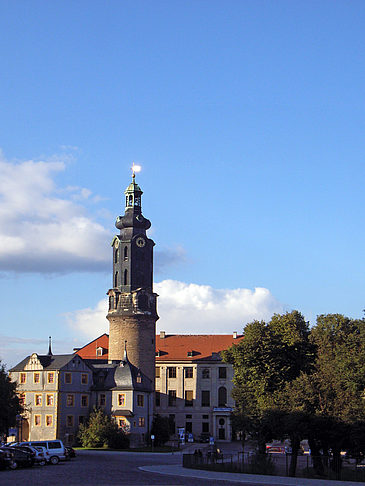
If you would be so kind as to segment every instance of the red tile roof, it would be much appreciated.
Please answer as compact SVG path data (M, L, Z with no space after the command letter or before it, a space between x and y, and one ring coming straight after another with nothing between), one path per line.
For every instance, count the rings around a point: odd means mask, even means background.
M85 359L99 359L108 360L108 354L109 336L105 333L84 346L76 351L76 353ZM103 348L103 354L99 356L96 356L96 349L100 347Z
M213 334L207 335L200 335L166 334L163 339L160 334L156 336L156 361L177 361L186 360L186 361L206 359L210 357L214 358L213 353L218 353L223 350L228 348L234 344L238 344L243 339L243 335L238 335L235 339L232 334L226 335L217 335ZM77 354L86 359L108 359L108 347L109 337L106 333L102 335L78 350ZM106 353L101 356L96 357L96 349L99 347L103 347Z

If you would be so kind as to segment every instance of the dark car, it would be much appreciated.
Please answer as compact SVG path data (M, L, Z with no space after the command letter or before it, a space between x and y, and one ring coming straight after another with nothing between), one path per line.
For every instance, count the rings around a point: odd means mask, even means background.
M210 434L208 433L201 433L199 437L199 442L202 443L209 443L210 441Z
M66 459L70 459L76 457L76 453L74 449L73 448L69 446L65 446Z
M12 457L12 463L8 466L12 469L16 469L18 467L30 467L34 465L35 459L35 454L26 450L22 448L12 446L14 447L7 447L2 450L6 450L11 453Z
M0 469L5 469L6 467L10 467L11 464L13 459L12 460L12 456L11 452L6 449L0 449Z

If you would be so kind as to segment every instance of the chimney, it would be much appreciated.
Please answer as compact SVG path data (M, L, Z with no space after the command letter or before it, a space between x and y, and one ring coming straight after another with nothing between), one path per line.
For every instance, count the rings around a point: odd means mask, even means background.
M233 334L233 339L237 339L237 331L234 331Z
M160 339L164 339L165 337L165 331L160 331Z

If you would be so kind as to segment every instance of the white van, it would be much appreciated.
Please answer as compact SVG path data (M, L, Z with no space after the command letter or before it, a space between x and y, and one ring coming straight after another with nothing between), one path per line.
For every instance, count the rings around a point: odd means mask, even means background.
M61 440L46 440L42 441L35 441L21 442L25 445L36 446L40 446L46 448L46 460L51 464L55 465L61 460L66 460L65 448Z

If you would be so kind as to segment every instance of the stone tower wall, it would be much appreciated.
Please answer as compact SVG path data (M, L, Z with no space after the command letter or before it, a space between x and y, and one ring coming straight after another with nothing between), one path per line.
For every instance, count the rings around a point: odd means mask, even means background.
M123 360L124 352L124 342L127 341L127 353L129 361L143 372L147 376L151 379L154 387L155 379L155 341L156 327L155 318L144 315L125 316L109 314L107 317L109 321L109 361Z

